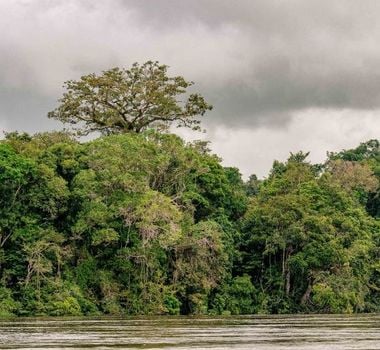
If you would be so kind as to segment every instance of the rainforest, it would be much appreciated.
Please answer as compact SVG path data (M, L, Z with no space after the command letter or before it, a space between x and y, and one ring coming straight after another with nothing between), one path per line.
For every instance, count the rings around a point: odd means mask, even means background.
M355 148L329 153L322 164L311 164L306 152L291 153L285 162L275 161L268 175L261 180L254 175L244 180L237 168L223 166L220 158L212 153L206 141L186 142L166 128L177 121L185 127L200 128L196 116L201 116L212 107L198 94L190 95L182 106L175 98L193 84L179 77L167 78L166 67L152 61L140 66L136 64L129 70L112 69L99 76L89 75L76 82L70 81L57 109L49 113L49 117L82 126L78 134L66 130L36 133L8 132L0 143L0 316L133 315L219 315L299 313L348 313L380 311L380 142L375 139L363 142ZM86 141L78 137L96 131L97 135Z

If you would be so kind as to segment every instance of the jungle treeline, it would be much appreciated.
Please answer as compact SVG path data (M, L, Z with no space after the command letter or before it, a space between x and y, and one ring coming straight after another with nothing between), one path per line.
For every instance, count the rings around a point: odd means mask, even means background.
M253 175L245 182L236 168L223 166L220 158L211 153L206 142L197 141L188 143L167 131L175 125L200 130L200 119L211 107L200 94L187 92L193 83L180 76L172 77L167 74L168 66L150 61L143 64L134 63L130 69L113 68L98 75L92 74L64 83L65 90L57 108L47 115L74 127L74 131L57 131L34 134L8 132L0 142L0 317L42 315L63 316L90 315L203 314L344 313L380 311L380 144L378 140L370 140L353 149L328 154L324 164L311 164L305 152L291 153L286 162L274 161L272 169L263 180ZM98 137L86 142L77 137L97 132Z
M10 132L0 144L0 310L1 316L20 315L174 314L234 314L316 312L343 313L380 311L380 202L379 198L380 154L379 140L370 140L354 149L330 154L324 164L309 164L306 153L291 154L286 163L275 161L269 175L262 181L253 176L244 182L237 168L222 167L220 158L208 152L207 144L200 142L186 143L176 135L149 131L106 136L82 143L63 131L32 135Z

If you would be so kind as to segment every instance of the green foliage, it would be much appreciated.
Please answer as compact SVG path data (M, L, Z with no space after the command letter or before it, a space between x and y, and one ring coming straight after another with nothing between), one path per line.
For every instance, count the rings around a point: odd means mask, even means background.
M212 312L219 314L231 314L235 315L244 314L251 314L255 313L259 310L258 307L259 302L258 293L251 281L250 277L246 275L234 277L231 282L223 286L220 292L219 292L212 298L211 307Z
M332 155L323 167L307 163L307 153L294 153L285 163L275 162L267 179L259 180L254 175L244 184L238 169L223 167L219 158L209 153L206 144L198 142L187 144L178 136L150 131L105 136L81 144L66 133L44 133L35 135L8 133L0 146L0 316L25 315L71 316L105 314L231 314L313 312L348 313L380 310L380 226L377 216L379 171L378 144L372 140L354 150ZM113 71L114 77L125 72Z
M334 313L350 313L364 311L366 306L365 298L368 293L368 289L364 283L353 274L349 266L345 266L342 270L335 274L320 275L313 287L312 292L312 302L317 312Z
M17 311L18 311L20 307L20 303L15 301L12 296L12 291L9 289L2 287L0 287L0 317L7 317L14 316Z
M173 295L171 294L167 294L164 298L164 304L166 308L166 313L170 315L176 315L180 314L180 310L181 304L179 300Z
M243 241L241 245L242 255L241 270L249 274L255 284L261 286L265 294L270 295L266 300L266 306L270 312L278 313L303 311L334 312L344 312L363 311L366 307L366 300L369 296L368 288L363 288L370 277L372 268L370 257L375 245L373 234L379 231L379 224L367 215L351 186L345 187L327 170L321 177L313 165L307 163L304 154L291 155L286 164L276 163L271 175L262 185L258 194L251 201L242 223ZM356 185L362 184L362 177L357 177Z
M60 101L60 105L53 111L48 114L49 118L53 118L69 124L77 124L79 134L84 135L95 131L105 134L129 132L141 132L149 128L167 129L173 122L178 126L185 126L198 130L200 122L197 118L212 108L200 94L192 93L183 101L184 97L180 98L193 84L180 76L170 77L166 74L168 67L157 62L149 61L141 65L135 62L130 69L115 68L103 71L101 75L91 74L82 77L77 81L72 80L65 82L66 91Z
M348 174L344 174L345 183L350 183L347 179L356 180L360 179L360 181L351 181L351 188L355 190L357 195L366 206L368 213L374 217L380 218L380 144L379 140L371 140L360 144L357 148L336 153L329 153L329 163L341 162L347 169L347 164L351 170Z

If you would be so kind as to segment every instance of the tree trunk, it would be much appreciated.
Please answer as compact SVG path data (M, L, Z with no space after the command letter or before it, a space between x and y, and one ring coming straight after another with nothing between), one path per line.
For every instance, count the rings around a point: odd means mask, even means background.
M285 275L285 290L286 296L289 296L291 287L291 276L290 272L289 263L288 262L291 255L294 250L292 246L291 246L286 249L286 260L284 261L284 265L283 267Z
M307 288L301 299L301 305L304 305L309 301L311 292L312 290L312 282L313 281L309 280L309 283Z
M286 296L289 296L291 286L290 275L290 271L288 266L286 269L285 282L286 280L285 286L285 290Z

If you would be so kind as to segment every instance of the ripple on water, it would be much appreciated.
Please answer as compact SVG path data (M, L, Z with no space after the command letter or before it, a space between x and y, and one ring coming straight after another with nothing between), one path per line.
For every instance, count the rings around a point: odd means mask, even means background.
M339 350L380 349L380 315L361 315L347 316L325 315L292 315L288 316L204 317L200 318L186 317L116 318L40 318L0 320L0 349L164 349L256 349L260 350L277 349L302 349L306 350L323 349Z

